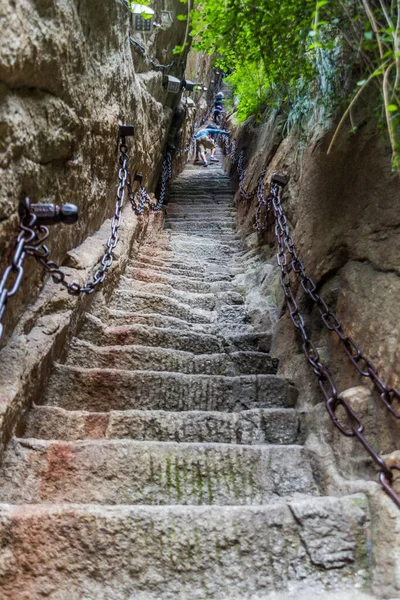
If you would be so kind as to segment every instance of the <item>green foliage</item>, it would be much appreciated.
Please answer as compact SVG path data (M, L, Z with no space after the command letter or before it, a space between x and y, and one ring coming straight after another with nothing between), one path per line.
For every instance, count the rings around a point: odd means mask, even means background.
M231 84L239 101L237 109L237 119L239 123L243 122L251 115L261 115L266 106L269 92L268 80L265 73L264 64L261 60L257 62L248 62L237 65L233 73L227 78L227 82Z
M181 54L188 45L188 42L187 42L183 45L178 45L173 48L172 52L174 55L179 54Z
M352 131L357 130L352 115L352 110L361 97L366 87L375 84L379 96L381 109L393 150L393 164L398 168L400 160L400 1L382 0L270 0L201 0L191 14L195 47L215 57L216 66L234 71L229 80L233 87L238 104L238 118L241 122L251 114L258 114L267 106L286 116L285 133L293 126L311 122L313 117L325 122L334 112L337 107L343 106L344 118L340 124L349 118Z

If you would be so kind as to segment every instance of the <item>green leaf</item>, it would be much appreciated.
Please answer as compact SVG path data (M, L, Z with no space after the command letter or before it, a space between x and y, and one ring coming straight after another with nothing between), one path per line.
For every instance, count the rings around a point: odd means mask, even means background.
M371 31L368 31L364 32L364 38L368 40L372 40L373 38L373 32Z
M398 110L398 106L394 104L390 104L387 106L387 110L390 112L396 112Z
M186 21L187 19L187 15L185 14L178 14L176 18L178 19L176 20L182 21Z

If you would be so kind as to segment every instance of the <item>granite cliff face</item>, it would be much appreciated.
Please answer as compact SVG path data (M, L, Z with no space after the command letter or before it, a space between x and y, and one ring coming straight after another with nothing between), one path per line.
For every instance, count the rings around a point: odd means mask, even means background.
M326 132L305 148L294 133L283 139L279 123L272 119L260 125L249 120L235 131L239 149L245 149L245 190L253 189L264 166L268 165L266 181L276 172L288 176L289 182L283 193L283 204L299 256L304 261L307 272L317 285L317 290L337 315L346 334L352 337L375 366L382 380L389 386L399 387L400 375L399 365L400 337L398 306L400 287L400 214L398 206L400 191L399 177L390 170L390 149L371 123L363 127L355 137L341 132L331 155L326 153L333 132ZM248 270L241 285L253 289L247 302L253 321L261 329L269 328L273 334L272 353L280 359L279 373L293 381L300 391L299 399L310 425L309 447L317 447L326 465L326 479L341 485L362 485L362 480L376 480L376 468L358 441L341 435L329 418L317 380L303 354L301 341L290 319L279 280L279 270L276 264L276 243L272 216L266 231L258 235L254 229L257 200L243 201L237 191L238 226L248 252ZM369 379L360 376L347 357L337 336L324 326L318 311L303 291L298 280L293 277L293 286L298 304L305 318L307 331L332 374L339 390L363 421L368 440L377 451L398 465L400 425L383 406L378 393L372 393ZM395 513L382 507L377 484L371 484L373 516L380 538L373 541L382 553L374 577L374 589L379 597L397 597L400 587L396 564L400 549L391 539L390 523L394 524Z
M400 184L398 176L390 171L390 151L383 138L377 136L372 123L352 138L343 132L331 155L325 154L332 134L327 133L312 145L302 149L294 133L282 141L279 128L273 121L260 126L249 123L237 131L239 146L245 147L247 160L246 190L253 188L263 167L269 161L267 181L274 171L287 175L290 181L283 194L283 205L288 217L298 253L304 262L308 273L339 318L346 333L352 337L376 366L381 376L389 385L398 387L400 379L399 363L400 335L397 300L400 290L400 214L398 207ZM310 399L309 391L311 372L305 362L290 320L284 309L283 296L276 281L274 298L270 287L267 293L272 309L268 315L277 328L275 350L281 358L281 364L286 374L298 379L303 376L302 387L304 400ZM362 383L332 334L324 327L318 313L305 298L300 286L294 283L298 299L307 318L309 331L337 378L339 389L345 389ZM262 247L269 266L268 282L277 275L274 265L275 240L272 226L260 236L254 232L254 217L257 199L249 203L238 200L238 225L249 247Z
M53 229L49 245L55 260L63 260L67 250L76 246L112 215L118 163L117 140L119 122L129 122L135 126L135 138L129 141L130 167L144 174L146 185L153 191L159 176L162 154L171 120L179 97L163 89L161 71L152 67L147 57L154 57L156 63L166 64L173 60L182 61L186 56L172 54L173 47L183 43L186 23L175 19L186 8L177 0L168 0L164 7L171 11L174 21L170 28L143 34L135 34L133 17L124 4L118 1L28 0L17 2L5 0L2 10L2 42L0 53L1 188L0 193L0 269L9 263L18 226L17 206L23 197L29 196L32 202L72 202L78 205L80 214L79 224L71 227L59 226ZM34 300L44 278L37 265L30 259L23 288L7 309L6 332L9 333L26 305ZM128 40L130 35L141 40L145 54ZM182 77L182 63L172 66L169 73ZM156 21L160 16L157 8Z

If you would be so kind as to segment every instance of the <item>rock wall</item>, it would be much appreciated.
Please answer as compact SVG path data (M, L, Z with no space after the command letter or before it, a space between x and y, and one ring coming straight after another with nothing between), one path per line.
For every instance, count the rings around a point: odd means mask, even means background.
M280 123L275 117L259 125L250 120L233 131L239 147L245 149L245 190L253 189L264 166L268 163L267 182L274 172L287 175L289 182L283 193L283 203L298 253L317 288L341 321L345 333L353 338L376 367L382 379L390 386L400 386L400 329L398 315L400 287L400 213L398 206L400 191L399 177L390 169L390 148L383 137L377 135L373 123L368 123L353 137L342 131L331 154L326 155L332 131L323 133L311 144L304 148L294 132L283 140ZM302 345L289 316L280 285L272 217L266 232L255 233L254 226L257 200L243 201L237 192L238 226L248 253L248 272L242 283L252 290L248 307L259 329L274 331L271 353L280 360L280 373L293 381L300 391L299 403L303 407L308 436L307 444L320 456L327 485L335 494L346 489L369 491L375 526L373 586L378 597L391 598L400 596L400 576L396 563L400 556L400 545L395 543L390 532L398 520L396 507L380 490L377 480L377 469L357 439L342 436L329 418L317 380L302 351ZM319 314L297 282L293 286L306 322L306 329L336 381L337 386L363 421L367 439L379 453L399 464L400 424L383 406L378 393L372 393L368 379L359 375L348 359L336 335L325 328ZM400 479L394 470L396 490L400 493ZM339 409L339 420L344 418ZM399 411L400 403L394 403Z
M55 261L63 261L67 251L80 243L110 216L115 199L118 153L118 122L129 122L135 125L135 138L129 141L130 167L144 173L146 185L153 191L159 176L163 149L179 95L168 93L162 86L162 71L152 68L148 58L153 56L158 63L179 62L168 69L170 74L182 76L184 55L172 55L173 46L182 44L187 23L175 19L186 8L177 0L166 0L163 7L171 11L174 19L173 26L164 31L159 29L147 34L134 32L134 20L125 5L118 0L23 0L19 2L7 0L3 3L2 42L0 53L0 163L2 183L0 190L0 272L9 263L18 226L17 206L26 195L34 202L73 202L79 206L80 220L76 226L54 226L49 243ZM7 336L28 303L33 302L42 286L45 277L31 258L27 263L26 276L22 288L9 304L5 320ZM129 41L130 34L140 40L145 50L145 54ZM159 22L160 7L156 8L156 18Z

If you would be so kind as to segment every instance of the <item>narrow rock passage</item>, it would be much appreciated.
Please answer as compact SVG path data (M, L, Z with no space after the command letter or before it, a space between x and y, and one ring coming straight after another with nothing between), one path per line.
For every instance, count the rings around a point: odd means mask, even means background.
M277 376L277 361L269 355L270 333L255 332L246 314L245 299L235 287L235 275L243 271L245 254L236 235L231 182L220 166L212 165L207 169L188 165L173 186L164 229L155 243L144 245L138 258L132 259L108 306L97 302L70 347L65 364L56 364L42 403L28 413L22 438L14 438L6 453L1 470L0 542L0 598L73 600L246 599L266 598L273 590L296 593L301 589L352 590L347 597L355 598L354 590L365 585L368 535L368 511L365 496L326 497L315 460L303 446L302 422L296 407L297 392L289 382Z

